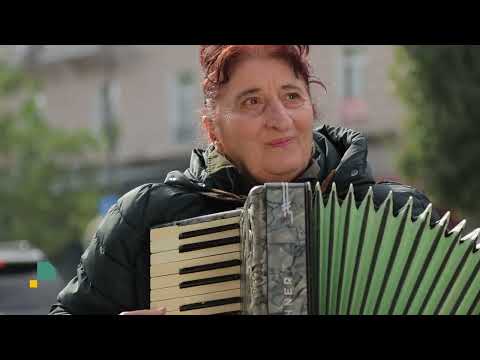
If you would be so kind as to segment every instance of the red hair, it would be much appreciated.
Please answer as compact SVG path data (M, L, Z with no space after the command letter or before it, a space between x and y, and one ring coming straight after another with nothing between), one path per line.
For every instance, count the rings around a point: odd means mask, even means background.
M204 76L203 84L202 84L206 105L208 100L215 100L221 86L227 83L233 71L235 65L241 60L247 57L258 57L263 56L276 58L284 60L291 66L297 78L301 77L305 82L307 89L310 95L310 83L316 83L326 89L325 85L319 80L312 75L311 65L308 58L309 52L309 45L200 45L200 62Z

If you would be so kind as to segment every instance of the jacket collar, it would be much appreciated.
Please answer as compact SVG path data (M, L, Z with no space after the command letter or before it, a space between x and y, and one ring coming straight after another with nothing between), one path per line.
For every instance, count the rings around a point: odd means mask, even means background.
M368 167L367 160L367 143L365 138L359 133L352 130L325 125L321 128L314 130L314 143L310 165L294 182L323 181L333 170L337 171L332 180L338 184L340 192L346 191L350 183L374 182ZM178 171L174 171L168 174L165 183L171 185L183 186L198 190L216 189L243 196L247 195L252 188L259 184L246 176L242 175L230 161L217 151L215 146L211 145L204 149L193 149L189 168L183 174Z

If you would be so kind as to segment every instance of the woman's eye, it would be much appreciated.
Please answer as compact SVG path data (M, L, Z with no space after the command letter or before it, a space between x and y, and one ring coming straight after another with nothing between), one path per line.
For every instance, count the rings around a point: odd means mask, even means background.
M300 95L296 93L291 93L287 94L287 99L291 101L297 100L300 99Z
M296 93L288 93L287 95L286 93L286 98L285 103L286 101L286 106L290 106L297 107L302 106L304 102L304 99L300 94Z
M243 103L243 105L248 106L254 106L259 104L260 103L259 99L255 97L253 97L246 99Z

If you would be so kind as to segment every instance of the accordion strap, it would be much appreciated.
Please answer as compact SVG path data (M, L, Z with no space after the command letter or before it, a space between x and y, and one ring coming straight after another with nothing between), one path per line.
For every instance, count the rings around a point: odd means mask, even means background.
M239 195L230 192L215 188L211 188L207 187L203 184L199 185L185 180L183 176L178 176L167 179L166 184L174 186L179 186L187 188L195 192L207 197L225 201L233 202L242 205L246 202L247 196L243 195ZM325 194L330 191L334 176L336 175L336 170L332 170L329 174L323 181L321 184L321 190L323 194ZM170 183L170 181L175 181L174 183Z
M336 175L336 171L334 168L329 174L323 181L321 184L321 192L324 194L328 193L330 191L334 176Z
M208 190L198 192L201 194L208 197L217 199L221 200L237 202L237 203L244 204L248 196L238 195L233 193L218 189L214 188L209 188ZM329 175L325 178L321 184L321 190L324 194L330 191L334 176L336 175L336 170L332 170Z
M199 192L200 194L208 197L226 201L236 202L243 205L247 198L247 196L245 196L239 195L222 190L213 188L211 188L207 190L209 191L201 191Z

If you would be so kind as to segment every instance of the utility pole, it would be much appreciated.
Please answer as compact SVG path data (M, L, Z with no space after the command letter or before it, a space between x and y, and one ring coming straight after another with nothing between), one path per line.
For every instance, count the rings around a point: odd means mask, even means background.
M115 56L112 45L101 45L101 55L103 75L101 90L101 113L102 131L106 138L107 143L105 171L107 186L110 190L114 184L115 155L117 140L117 131L115 115L116 115L113 108L112 90L115 73Z

